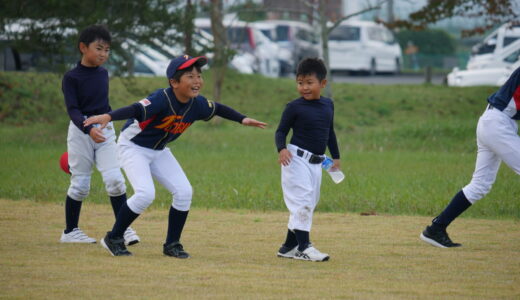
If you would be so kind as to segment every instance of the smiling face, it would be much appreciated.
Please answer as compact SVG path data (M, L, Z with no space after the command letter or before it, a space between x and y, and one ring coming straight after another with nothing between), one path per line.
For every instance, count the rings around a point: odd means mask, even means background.
M109 56L110 50L110 44L104 41L100 40L95 40L87 46L85 43L81 42L79 46L80 50L82 54L81 64L87 67L95 67L100 66L106 62Z
M181 103L186 103L192 98L198 96L203 85L203 79L201 75L202 73L196 68L194 67L189 70L184 72L178 81L175 79L170 79L169 81L173 89L174 94Z
M323 88L326 86L326 78L320 81L314 73L309 75L299 75L296 80L297 82L297 88L300 95L306 100L315 100L320 98L321 90Z

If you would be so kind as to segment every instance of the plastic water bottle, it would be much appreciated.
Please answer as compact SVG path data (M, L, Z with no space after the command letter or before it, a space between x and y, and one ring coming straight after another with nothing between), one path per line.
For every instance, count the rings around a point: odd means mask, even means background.
M333 181L337 184L343 181L345 177L344 173L339 169L334 169L333 171L332 167L334 163L332 159L326 156L324 161L322 163L322 168L329 174Z

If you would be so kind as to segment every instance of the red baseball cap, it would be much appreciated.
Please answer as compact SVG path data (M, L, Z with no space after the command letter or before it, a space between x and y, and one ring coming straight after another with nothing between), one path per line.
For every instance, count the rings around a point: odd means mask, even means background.
M173 77L177 70L181 70L189 67L195 64L199 67L200 67L204 66L207 62L207 58L204 56L192 57L188 55L185 54L172 59L167 68L166 73L168 79L171 79Z

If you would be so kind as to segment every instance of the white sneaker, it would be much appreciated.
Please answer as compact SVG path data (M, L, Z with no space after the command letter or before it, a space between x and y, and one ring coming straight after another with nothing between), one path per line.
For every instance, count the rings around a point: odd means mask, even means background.
M85 234L82 230L78 228L74 228L72 231L66 234L63 232L61 236L60 241L62 243L96 243L96 240L93 238L91 238Z
M324 253L322 253L318 250L312 246L310 246L303 251L301 251L297 250L294 256L294 259L304 260L311 261L318 261L316 262L326 261L330 258L328 254Z
M124 241L125 245L132 245L136 244L140 242L140 238L139 237L134 230L130 227L128 227L124 233Z
M282 245L278 251L277 255L278 257L289 258L294 258L295 254L297 251L298 246L296 246L293 248L289 248L283 245Z

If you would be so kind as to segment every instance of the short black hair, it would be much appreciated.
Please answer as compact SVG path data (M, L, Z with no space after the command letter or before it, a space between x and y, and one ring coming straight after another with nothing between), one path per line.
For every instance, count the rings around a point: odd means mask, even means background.
M327 70L324 63L322 59L316 58L304 58L299 64L297 68L296 77L315 74L317 78L321 81L325 79L327 75Z
M105 42L109 44L111 43L111 37L110 32L109 32L107 27L103 25L92 25L82 30L79 36L78 45L78 49L80 43L83 43L88 46L91 43L97 40L100 40Z
M196 68L199 73L202 73L201 67L199 65L195 64L194 64L189 67L184 69L178 70L176 71L171 79L172 79L177 82L180 82L180 79L184 73L189 72L190 72L194 69L192 68Z

